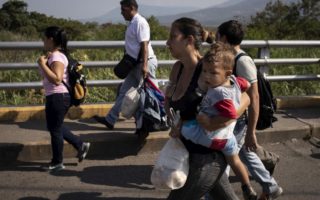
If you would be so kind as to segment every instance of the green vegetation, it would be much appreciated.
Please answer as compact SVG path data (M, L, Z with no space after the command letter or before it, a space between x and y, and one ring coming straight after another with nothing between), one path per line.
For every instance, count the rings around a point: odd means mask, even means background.
M83 23L74 20L58 19L35 12L27 12L27 4L23 1L13 0L5 2L0 10L0 41L40 41L42 36L43 30L50 25L57 25L65 28L68 33L69 40L76 41L113 40L124 40L125 24L105 24L99 25L96 23ZM38 104L43 104L44 101L43 90L36 90L31 90L0 91L0 101L2 105L18 105L25 104L29 105ZM123 49L106 49L98 50L94 49L86 50L81 49L71 52L74 57L82 61L118 60L122 57ZM0 70L0 82L17 82L40 81L40 77L37 70ZM41 51L4 50L0 50L0 58L1 62L35 62L41 53ZM89 93L86 101L92 103L114 101L115 95L115 88L104 88L98 87L96 88L89 88ZM168 33L168 28L161 26L155 17L147 18L152 31L152 40L166 40ZM116 79L111 68L99 68L86 70L88 80ZM171 59L168 51L164 49L157 49L155 54L162 59ZM166 78L169 70L163 68L158 70L158 77Z
M302 0L298 2L287 5L278 0L268 3L263 11L256 14L251 20L247 27L247 39L278 40L320 40L320 4L319 0ZM320 94L320 81L303 81L301 82L278 82L272 83L273 90L276 96L284 95L307 95ZM269 75L301 75L320 74L320 63L312 65L271 65ZM320 49L312 48L311 49L305 48L273 48L270 53L270 58L320 58Z
M0 11L0 41L41 41L43 29L50 25L57 25L65 28L69 36L69 40L75 41L114 40L124 40L125 24L111 24L83 23L73 20L59 19L51 17L35 12L27 12L27 3L20 0L11 0L4 3ZM256 14L247 25L246 35L245 39L252 40L270 40L274 39L279 40L320 40L320 4L318 0L302 0L298 2L286 5L279 1L272 1L268 3L263 11ZM0 90L0 99L1 105L36 105L44 103L43 90L24 90L6 91ZM304 81L300 82L279 82L271 83L276 96L285 95L303 95L320 94L320 85L319 81ZM99 49L81 50L72 51L73 56L82 61L119 60L124 52L120 49ZM270 75L320 74L319 64L312 65L284 65L270 66ZM271 58L319 58L320 53L320 49L292 48L271 49ZM40 77L37 70L0 70L0 82L17 82L40 81ZM35 51L11 50L0 50L0 59L2 63L7 62L23 62L34 63L42 52L39 50ZM115 93L115 88L89 88L88 103L105 102L114 101ZM168 27L162 26L154 16L147 18L151 28L151 34L152 40L166 40L168 36ZM107 68L97 68L86 71L89 80L116 79L111 69ZM167 49L155 49L158 59L163 60L172 59ZM158 78L167 78L170 67L159 67L157 74ZM257 49L249 49L248 51L252 56L257 55Z

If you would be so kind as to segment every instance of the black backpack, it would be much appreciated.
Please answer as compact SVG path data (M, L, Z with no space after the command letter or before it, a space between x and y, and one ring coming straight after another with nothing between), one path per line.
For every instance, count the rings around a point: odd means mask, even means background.
M84 66L77 61L69 56L68 59L69 64L68 65L67 70L69 77L68 84L66 84L63 80L63 84L65 85L69 92L71 99L71 106L78 106L82 103L84 102L87 93L87 89L86 78L82 71L83 67Z
M276 106L276 100L273 95L269 81L265 78L261 72L257 69L257 79L259 96L260 106L259 116L256 127L257 130L262 130L270 127L274 127L272 125L273 122L277 121L277 119L274 115L276 111L277 107ZM236 65L238 60L241 56L248 55L244 53L239 53L235 58L235 63L233 71L233 75L237 76L236 71Z

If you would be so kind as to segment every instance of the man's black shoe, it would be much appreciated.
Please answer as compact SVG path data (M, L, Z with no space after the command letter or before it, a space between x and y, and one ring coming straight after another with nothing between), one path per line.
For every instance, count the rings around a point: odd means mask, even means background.
M143 140L148 137L149 133L148 131L141 129L136 129L135 133L138 137L138 138Z
M105 125L107 128L111 130L114 129L114 125L113 125L106 121L104 117L101 117L96 115L96 116L93 117L96 121L100 123Z

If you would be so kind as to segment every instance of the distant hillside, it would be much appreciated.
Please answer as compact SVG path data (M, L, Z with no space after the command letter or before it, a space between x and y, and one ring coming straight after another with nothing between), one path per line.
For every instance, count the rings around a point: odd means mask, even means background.
M143 16L149 17L152 15L156 17L162 25L169 25L176 19L182 17L186 17L195 18L203 24L207 26L218 26L221 22L235 18L240 20L245 21L249 20L251 16L264 9L267 3L272 0L230 0L220 4L204 9L198 9L194 7L167 7L155 6L143 5L139 6L139 11ZM124 20L120 13L120 7L112 10L104 15L95 18L79 20L85 22L98 22L99 24L106 23L123 23ZM296 2L299 0L283 0L283 2L288 3L292 2Z
M151 15L156 16L164 15L173 15L179 13L183 13L193 11L197 9L198 8L192 7L164 7L158 6L140 5L139 8L139 13L147 17L150 17ZM115 23L124 22L124 20L120 12L120 7L116 8L101 16L89 19L84 19L79 21L86 22L98 22L99 24L106 23L111 23L109 22Z
M159 20L161 24L167 25L176 19L182 17L186 17L195 18L203 24L209 26L218 26L221 22L235 18L240 19L245 21L250 19L250 16L254 15L258 12L263 10L268 2L271 0L243 0L235 3L231 1L212 7L195 11L182 13L173 15L156 16ZM284 0L283 2L289 3L291 2L295 2L298 0Z

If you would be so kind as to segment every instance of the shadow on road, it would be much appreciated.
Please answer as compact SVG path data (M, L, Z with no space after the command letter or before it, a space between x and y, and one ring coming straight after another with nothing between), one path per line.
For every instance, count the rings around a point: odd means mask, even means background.
M138 197L140 198L124 197L101 197L99 196L103 194L102 193L96 192L76 192L72 193L66 193L59 196L58 200L139 200L160 200L157 198L144 198Z
M16 171L33 172L44 172L41 168L40 166L47 164L49 162L32 162L14 161L16 162L6 163L8 164L2 163L1 163L0 167L0 171ZM69 166L77 166L78 163L74 162L75 163L64 163L64 165L68 167Z
M47 198L37 197L31 196L29 197L25 197L18 199L21 200L51 200Z
M92 184L109 186L129 188L133 188L147 190L153 190L153 187L151 186L150 177L152 170L152 165L127 165L125 166L97 166L84 168L83 171L64 170L56 173L52 173L52 175L57 176L69 177L70 176L78 176L81 182Z
M67 166L74 166L78 163L65 163L67 168L61 171L55 172L50 173L52 176L67 177L75 176L79 178L81 182L92 184L109 186L140 189L147 190L151 190L155 189L151 186L150 177L153 166L151 165L137 165L103 166L97 166L84 168L83 171L70 170ZM5 166L0 166L0 171L16 171L35 172L39 172L48 173L44 171L39 167L46 163L39 162L18 162L13 165Z
M22 151L23 147L23 145L22 144L14 143L0 143L0 167L5 164L7 163L11 163L17 160L18 157L20 152Z
M78 119L80 120L69 121L65 120L63 124L67 127L72 131L79 131L83 130L90 131L90 130L94 131L99 130L103 130L107 132L112 132L105 127L103 126L97 126L97 122L96 122L92 119ZM47 131L46 125L46 121L43 119L40 119L36 120L31 120L22 122L2 121L1 120L0 124L9 124L20 126L18 127L22 129L33 130L40 130ZM121 128L117 127L116 130L121 131L129 131L134 132L134 128Z

